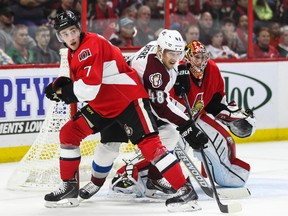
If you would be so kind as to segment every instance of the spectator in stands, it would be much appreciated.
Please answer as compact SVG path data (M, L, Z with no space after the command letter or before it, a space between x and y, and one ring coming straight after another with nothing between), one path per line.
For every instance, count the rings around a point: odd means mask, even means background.
M191 43L195 40L199 41L197 40L199 40L200 32L198 25L194 25L192 24L191 26L190 24L185 32L185 38L184 36L186 43L186 44L190 44Z
M279 52L280 53L280 57L288 58L288 25L285 26L284 26L280 29L280 33L281 41L276 47L276 48Z
M171 24L172 25L180 26L179 27L179 29L173 27L173 29L177 29L183 36L186 28L191 24L198 24L198 20L196 18L189 10L189 4L188 0L176 0L176 6L175 11L172 12L170 16Z
M237 0L237 5L234 11L232 11L232 17L235 21L237 25L239 24L239 20L242 15L247 15L248 17L248 0Z
M134 6L130 6L130 7L125 8L121 14L121 18L123 17L127 17L132 20L135 21L136 21L137 17L137 10Z
M208 12L212 15L214 27L220 27L222 19L225 17L226 17L230 16L231 10L230 6L229 8L228 6L227 8L223 6L222 0L209 0L211 1L206 1L203 5L202 13L204 12Z
M35 53L31 50L26 48L29 42L29 40L28 27L24 25L18 24L20 25L16 25L12 33L13 39L13 47L8 48L6 52L12 59L13 60L15 64L19 64L36 63L36 58Z
M14 26L14 14L12 10L8 7L4 7L6 8L1 8L0 11L0 29L1 29L8 33L9 34L11 34L11 32Z
M10 56L5 53L1 48L0 50L0 65L3 65L14 64L14 63Z
M200 40L204 45L208 45L210 42L210 37L213 26L213 20L212 16L209 12L205 12L201 14L199 22L200 32Z
M248 16L244 14L240 16L238 25L236 31L236 47L234 48L235 52L236 52L243 58L247 57L248 43Z
M142 5L138 10L136 22L136 25L137 33L134 39L134 45L137 46L141 46L145 45L156 38L155 33L156 32L152 30L150 24L151 26L150 20L151 22L151 11L149 7L145 5Z
M235 25L234 20L229 17L224 17L221 22L221 29L223 33L223 45L227 45L230 49L234 50L236 46L236 36Z
M107 4L107 0L95 0L88 6L92 9L91 10L89 17L88 26L88 31L97 32L95 33L100 34L102 35L105 29L113 23L117 22L118 16L114 10L111 6Z
M223 45L223 34L221 30L217 28L214 28L211 34L211 44L205 47L210 54L211 59L238 59L239 57L240 56L228 47L229 46Z
M14 23L13 25L14 19L14 14L12 10L9 7L5 7L0 9L0 48L6 52L8 48L12 47L13 45L13 43L12 32L15 27ZM30 49L36 46L34 39L32 39L29 35L29 39L28 48Z
M280 24L277 22L271 22L269 26L271 27L269 27L270 29L270 45L271 45L275 47L280 43Z
M283 25L287 25L288 21L288 4L287 0L286 2L283 1L280 6L279 8L280 10L278 14L277 15L277 19L275 20L279 20L280 24Z
M164 28L165 26L164 13L163 2L161 6L159 6L159 0L144 0L143 3L150 8L151 14L151 25L152 31L156 31L160 28Z
M253 0L254 21L254 28L256 29L260 28L258 27L264 27L267 23L268 22L272 20L273 16L273 12L269 6L269 5L267 2L267 0ZM257 31L259 30L255 30Z
M254 56L254 58L278 58L280 55L277 49L274 47L270 45L270 33L269 28L265 27L261 27L256 34L256 42L253 46Z
M27 26L29 31L29 35L33 38L35 38L35 31L37 27L44 24L48 24L48 14L46 13L46 9L45 4L49 1L47 0L41 0L43 1L37 0L32 1L14 0L15 4L9 6L14 13L14 23L15 25L19 24L23 24Z
M81 5L79 1L80 0L60 0L56 9L51 12L50 16L52 17L56 17L56 14L59 14L65 11L69 10L75 12L73 13L79 17L81 16Z
M121 19L120 18L119 24L119 28L118 26L117 32L113 33L109 39L110 42L114 45L120 47L129 47L133 46L133 37L135 36L136 32L135 24L134 24L133 20L130 19L126 17Z
M121 17L123 17L123 14L127 7L128 8L133 8L138 9L142 4L142 0L113 0L113 7L116 11L117 14Z
M39 63L47 64L50 63L59 63L60 59L58 53L53 50L49 48L49 42L51 38L49 28L45 26L39 26L36 30L35 34L35 38L37 43L37 46L32 49L35 52L36 56L36 62Z

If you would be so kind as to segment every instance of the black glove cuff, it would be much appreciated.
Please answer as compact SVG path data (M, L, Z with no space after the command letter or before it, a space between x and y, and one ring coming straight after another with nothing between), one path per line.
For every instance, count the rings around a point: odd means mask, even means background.
M184 131L188 128L193 124L195 124L193 120L189 119L191 120L188 120L183 124L179 126L176 128L180 133Z

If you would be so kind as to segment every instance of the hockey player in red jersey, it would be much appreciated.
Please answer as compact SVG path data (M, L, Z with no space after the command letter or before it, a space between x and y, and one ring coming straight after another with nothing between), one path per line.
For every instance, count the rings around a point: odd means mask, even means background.
M100 132L114 124L119 124L133 143L137 143L144 157L156 166L177 192L177 196L167 199L165 204L169 207L174 204L185 205L192 205L191 210L195 205L196 196L192 185L184 177L180 165L175 156L168 152L159 139L157 127L151 111L148 96L135 70L128 66L118 48L112 45L104 38L94 33L87 33L81 32L80 23L72 11L67 11L57 15L54 19L54 26L58 39L68 47L68 61L71 75L71 79L66 77L59 77L45 88L46 97L52 100L63 101L67 104L78 102L88 102L71 120L60 129L60 176L63 184L56 190L44 196L46 207L66 207L79 205L78 198L79 189L78 170L81 158L79 143L90 134ZM198 136L194 123L183 121L185 127L180 133L185 133L187 141L194 140L200 146L207 142L207 138L202 134L206 140ZM114 157L107 152L104 156L106 163L109 159L111 167L113 163ZM103 185L105 177L97 182Z
M224 88L224 82L219 69L215 62L209 59L209 55L204 45L198 40L186 45L186 54L184 58L184 64L190 72L190 77L191 89L187 94L187 96L193 117L198 127L202 129L206 133L209 138L208 147L204 149L205 154L209 163L209 168L214 180L218 185L226 187L243 187L249 177L250 169L250 165L236 157L236 147L233 139L223 124L226 125L235 136L242 138L250 136L255 132L255 118L252 110L248 109L245 111L237 106L234 102L227 104ZM183 110L187 113L185 101L182 97L182 87L185 87L185 83L181 84L181 78L170 94L181 104L178 104L180 109L182 103ZM203 161L199 151L194 150L194 156ZM206 176L205 170L202 165L202 174Z
M199 133L199 137L197 139L189 140L187 142L195 144L191 147L197 149L208 141L202 132L197 128L195 128L193 122L178 108L174 105L170 99L169 92L175 83L178 72L177 70L179 62L184 57L184 48L185 46L181 35L179 32L165 29L161 32L157 41L152 41L132 56L128 61L133 68L135 68L145 88L149 94L151 103L152 111L155 116L160 135L161 141L165 143L165 147L172 152L179 137L179 133L184 136L183 133L189 125L193 125L192 131ZM99 167L103 167L102 162L94 156L91 181L80 190L80 197L84 199L88 199L96 193L96 189L91 191L91 188L95 188L92 184L97 185L97 180L101 174L108 175ZM153 187L156 185L160 186L159 182L162 186L167 185L167 188L160 188L168 192L176 192L169 184L165 184L162 174L164 170L159 169L154 163L150 164L151 161L145 159L141 163L143 167L150 167L150 170L153 174L154 179L146 183ZM101 133L101 143L96 147L95 154L100 156L100 152L105 150L108 151L107 146L116 145L112 142L127 142L127 138L121 138L121 134ZM117 184L111 187L114 189L117 188ZM197 194L195 193L195 199L197 198ZM135 179L134 183L136 183L137 176ZM121 130L115 130L118 132Z

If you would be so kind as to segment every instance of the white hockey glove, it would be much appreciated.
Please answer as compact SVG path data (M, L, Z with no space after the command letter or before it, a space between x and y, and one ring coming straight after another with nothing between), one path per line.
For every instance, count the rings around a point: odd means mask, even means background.
M256 129L256 121L255 116L252 110L248 109L245 111L238 107L234 101L228 104L227 109L228 110L222 110L215 118L227 126L232 133L236 136L240 138L243 138L248 137L253 135Z

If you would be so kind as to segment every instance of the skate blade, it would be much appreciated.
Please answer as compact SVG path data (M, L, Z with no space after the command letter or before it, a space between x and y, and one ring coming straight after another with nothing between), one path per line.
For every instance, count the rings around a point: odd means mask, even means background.
M45 203L45 207L50 208L66 208L75 207L79 206L79 202L77 198L67 198L59 201L53 202L55 201L46 201Z
M174 194L166 194L160 191L151 189L146 189L145 194L146 197L160 199L168 199L174 196L172 195Z
M186 203L175 203L167 205L168 211L171 212L184 212L197 211L202 209L197 203L197 201L193 200L194 201L190 201Z

